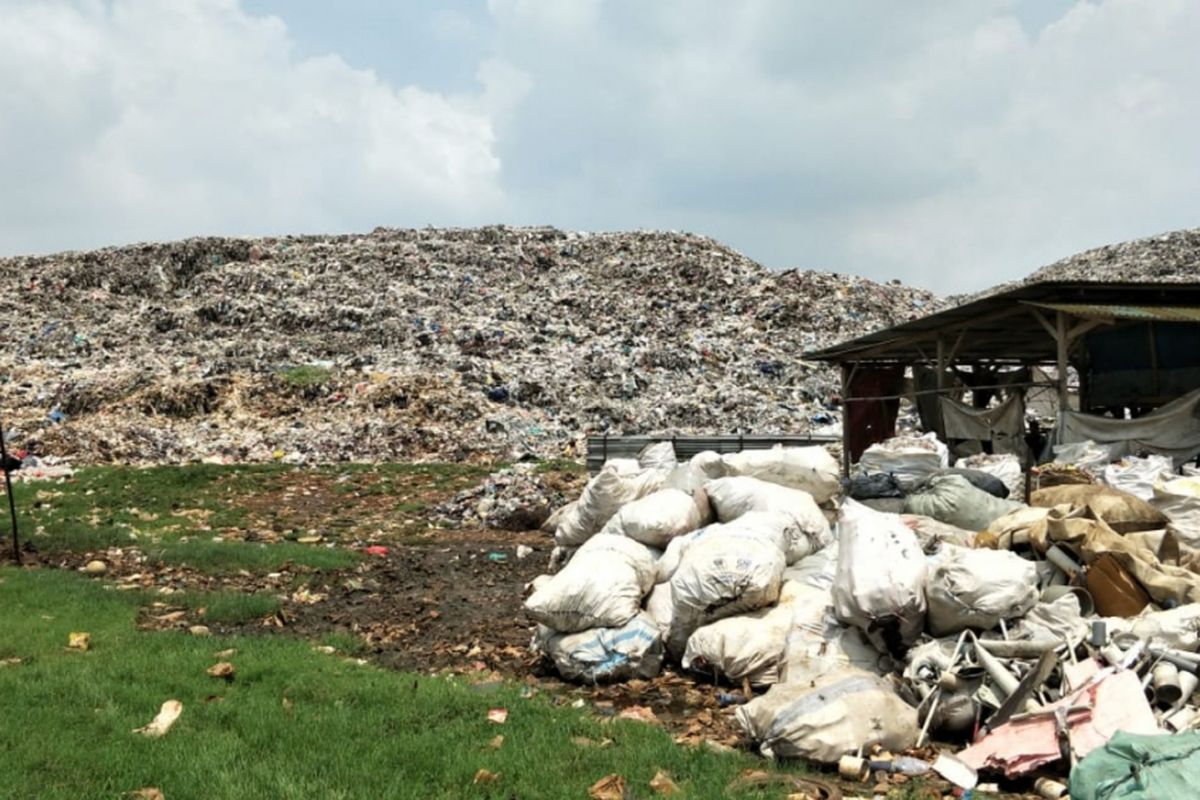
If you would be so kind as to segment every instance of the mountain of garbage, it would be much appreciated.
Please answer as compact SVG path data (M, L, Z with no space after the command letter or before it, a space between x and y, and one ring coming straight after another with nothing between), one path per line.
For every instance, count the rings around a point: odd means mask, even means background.
M1200 268L1200 227L1174 231L1091 249L1068 257L1037 270L1026 279L1026 283L1060 281L1136 282L1159 283L1190 283L1195 281L1197 272Z
M493 460L577 455L587 434L798 432L836 421L837 376L825 367L802 361L802 352L929 313L938 302L926 291L815 271L772 271L709 238L679 232L588 233L498 226L475 229L378 229L366 235L209 238L0 259L0 303L11 334L0 364L0 400L13 447L81 463L175 463L199 460L316 462L383 459Z

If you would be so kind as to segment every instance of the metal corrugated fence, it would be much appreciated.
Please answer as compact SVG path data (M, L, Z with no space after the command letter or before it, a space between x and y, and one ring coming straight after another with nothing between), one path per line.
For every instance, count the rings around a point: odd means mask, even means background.
M587 438L587 467L590 473L598 472L606 460L613 458L635 458L648 445L664 441L672 441L678 461L685 461L700 452L709 450L721 453L733 453L745 450L768 449L777 445L792 446L803 446L815 444L840 443L841 439L838 435L808 434L743 435L732 434L712 436L596 436Z

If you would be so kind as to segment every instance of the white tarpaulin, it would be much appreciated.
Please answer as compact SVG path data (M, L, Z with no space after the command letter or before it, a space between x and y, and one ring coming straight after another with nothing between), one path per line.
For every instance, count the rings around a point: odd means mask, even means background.
M1110 448L1112 458L1148 452L1171 456L1176 466L1200 453L1200 388L1183 396L1140 418L1128 420L1095 416L1073 411L1065 411L1059 416L1058 443L1072 443L1090 440L1101 443L1118 446Z

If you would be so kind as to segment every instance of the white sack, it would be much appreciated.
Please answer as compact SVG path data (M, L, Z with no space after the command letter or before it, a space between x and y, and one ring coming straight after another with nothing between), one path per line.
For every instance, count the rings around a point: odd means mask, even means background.
M656 583L662 583L670 581L678 567L681 558L689 545L703 530L675 537L669 542L656 562Z
M782 601L780 605L743 615L728 617L698 628L689 638L681 663L682 667L710 675L720 675L739 685L745 678L754 686L768 686L778 681L780 665L792 620L792 608Z
M1172 648L1194 652L1200 649L1200 603L1190 603L1170 610L1158 611L1144 611L1141 615L1131 618L1123 618L1115 617L1105 618L1110 634L1127 632L1132 633L1143 639L1149 639Z
M627 537L603 535L593 537L582 545L568 564L547 583L535 591L524 603L525 610L532 619L560 632L573 632L598 627L621 627L639 612L643 597L653 588L656 572L655 565L647 547Z
M858 628L843 625L836 619L831 592L828 587L818 588L809 584L792 581L785 584L788 604L792 610L792 626L786 640L779 683L807 684L829 673L852 667L870 672L878 672L881 658L879 653Z
M708 479L714 479L726 476L725 467L721 455L715 451L707 450L698 453L691 458L688 463L693 467L704 473Z
M788 567L784 573L784 581L791 581L803 586L826 591L830 591L835 579L838 555L838 543L835 541L828 546Z
M901 514L901 520L914 531L923 549L927 554L937 552L945 543L965 547L972 547L977 534L977 531L969 531L937 520L931 517L912 514Z
M957 633L967 628L991 630L1002 620L1009 620L1022 616L1038 603L1037 567L1033 563L1009 551L969 549L946 544L937 563L929 572L926 587L928 629L933 636L938 637Z
M1104 467L1101 480L1107 485L1134 495L1143 500L1151 501L1154 494L1154 488L1157 483L1172 480L1175 476L1172 459L1165 456L1152 454L1144 458L1129 456Z
M780 758L798 757L834 764L842 755L869 751L876 745L890 752L902 752L914 746L918 733L917 712L897 695L886 681L868 672L848 669L825 675L816 681L816 686L797 684L777 684L762 695L737 709L735 717L742 729L757 742L764 756Z
M665 480L666 472L656 470L640 470L630 471L630 463L636 466L636 461L615 459L609 461L596 476L589 481L575 505L564 513L555 533L555 543L564 547L579 546L601 530L611 517L624 505L659 489Z
M1079 599L1074 594L1066 593L1052 601L1038 603L1009 631L1011 639L1050 640L1057 642L1064 641L1076 644L1088 636L1090 625L1082 616Z
M655 624L664 638L669 633L673 617L674 605L670 582L656 584L645 601L644 612Z
M675 469L677 461L673 443L669 441L664 441L646 446L639 454L637 459L639 466L643 469Z
M676 489L661 489L623 506L602 528L601 533L625 536L652 547L663 548L675 537L696 530L710 521L711 511L705 495L701 489L696 496Z
M924 515L968 531L978 531L986 529L994 520L1024 506L1018 502L997 498L974 486L965 478L959 475L949 474L931 477L919 490L905 497L905 513Z
M832 591L837 618L864 631L881 652L893 652L915 641L924 628L926 605L924 589L926 578L926 560L915 534L896 516L873 511L852 500L844 500L839 523L839 553L835 582Z
M1169 519L1168 528L1180 542L1194 548L1200 548L1200 479L1184 477L1154 487L1150 503Z
M786 548L790 563L810 553L824 548L832 539L829 522L810 494L804 491L785 487L748 477L725 477L705 483L705 490L717 519L725 523L731 522L751 512L781 512L790 516L796 525L787 532L790 543Z
M539 625L533 641L533 649L550 657L563 679L592 683L654 677L660 672L663 660L663 645L660 630L645 612L635 616L623 626L614 628L596 628L574 633L559 633L544 625Z
M938 440L935 434L929 433L923 436L906 436L896 437L872 445L865 450L858 464L859 470L868 474L879 473L892 474L905 492L914 488L935 472L949 466L949 451L945 444Z
M722 456L727 476L748 476L771 483L802 490L810 494L817 503L825 503L840 491L840 466L823 446L799 447L785 447L778 445L768 450L748 450Z
M1015 499L1023 496L1023 485L1024 475L1019 457L1013 454L991 454L981 453L956 460L954 467L959 468L977 470L991 475L1002 481L1009 490L1009 499Z
M776 542L753 531L722 526L710 526L697 534L687 546L670 581L674 606L672 625L667 644L670 655L681 655L688 638L696 628L722 618L765 607L778 600L786 558Z
M1103 445L1091 440L1053 445L1053 451L1055 455L1054 463L1065 464L1071 464L1097 477L1102 475L1104 468L1114 459L1114 448L1109 445Z

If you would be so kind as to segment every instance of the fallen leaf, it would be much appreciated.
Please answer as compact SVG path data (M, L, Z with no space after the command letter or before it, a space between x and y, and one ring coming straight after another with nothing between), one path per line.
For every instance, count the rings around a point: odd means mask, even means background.
M233 664L227 661L221 661L208 668L205 673L211 677L222 678L229 682L234 679L236 670Z
M155 787L146 787L126 794L131 797L141 800L165 800L165 796L159 788Z
M488 748L495 750L500 748L503 744L505 737L502 735L497 735L490 740L488 744Z
M487 713L487 721L497 724L501 724L505 723L508 715L507 709L501 708L491 708Z
M296 539L297 542L301 544L314 544L318 543L322 541L322 536L303 536Z
M650 788L658 795L667 796L677 795L680 791L678 786L672 779L668 773L659 769L649 783Z
M0 667L9 666L14 666L22 664L22 659L18 657L9 657L7 658L0 659Z
M293 708L293 703L288 697L284 696L281 702L283 708L286 712L290 714Z
M660 724L660 722L654 713L649 707L637 705L633 705L622 710L618 716L622 719L642 722L650 724Z
M234 656L237 652L236 648L230 648L224 650L218 651L213 654L216 658L222 659L226 659Z
M337 651L335 647L325 645L312 647L314 651L325 654L335 654Z
M90 649L90 633L84 632L70 632L68 636L68 648L86 651Z
M181 610L156 616L155 619L160 622L167 624L169 624L180 621L185 617L187 612Z
M495 782L500 778L500 773L492 772L486 769L480 768L475 774L472 783L475 784L483 784Z
M588 795L591 800L623 800L625 795L625 781L623 777L614 773L601 778L589 788Z
M179 700L168 700L163 703L159 712L149 724L141 728L134 729L133 732L152 737L159 737L166 734L182 713L183 705Z
M188 632L193 636L204 637L211 635L211 631L207 626L201 625L193 625L188 628Z

